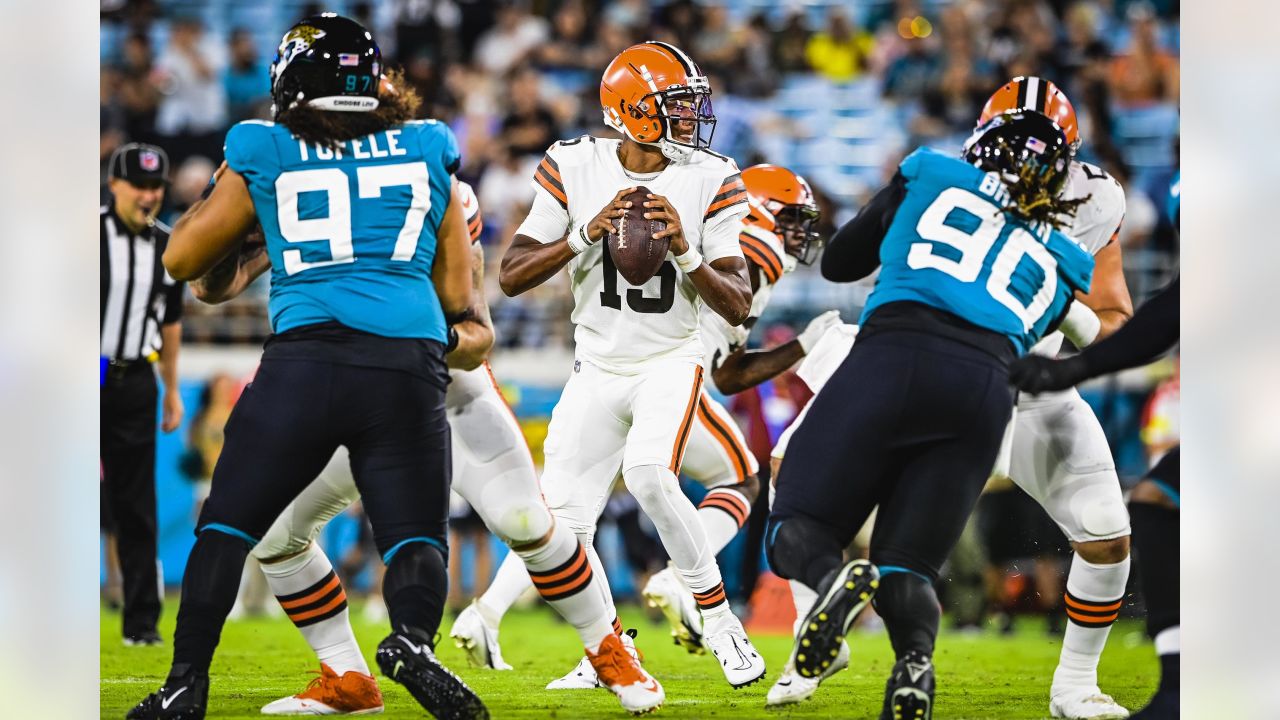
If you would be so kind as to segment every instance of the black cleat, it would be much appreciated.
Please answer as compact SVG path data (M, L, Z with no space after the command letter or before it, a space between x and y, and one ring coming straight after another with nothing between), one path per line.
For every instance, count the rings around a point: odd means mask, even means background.
M190 673L179 677L170 677L158 691L147 696L126 715L126 720L203 720L206 714L209 685L208 676Z
M884 704L879 720L931 720L935 686L934 673L931 658L917 650L909 653L895 664L886 686Z
M879 573L876 567L866 560L856 560L847 564L837 572L829 590L814 606L805 619L796 638L790 662L802 677L813 678L822 676L836 660L848 628L861 610L869 603L879 583Z
M136 633L124 635L123 642L126 647L149 646L158 646L163 644L163 640L156 630L152 629Z
M379 644L376 654L377 664L384 674L404 686L420 704L439 720L488 720L489 714L481 699L460 679L441 664L435 656L430 641L418 635L404 632L394 632Z

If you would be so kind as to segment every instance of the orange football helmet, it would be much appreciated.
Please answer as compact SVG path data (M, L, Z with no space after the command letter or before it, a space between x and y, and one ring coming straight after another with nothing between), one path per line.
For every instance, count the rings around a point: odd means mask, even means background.
M786 168L770 164L760 164L741 170L741 177L748 194L749 213L743 222L775 234L782 240L787 253L802 264L809 265L816 259L823 245L822 239L811 227L821 217L811 188L803 177Z
M1045 115L1056 123L1064 132L1073 154L1079 147L1082 141L1079 135L1076 113L1069 99L1052 81L1033 76L1020 76L1014 78L997 90L987 101L976 124L982 126L995 117L1004 113L1020 110L1032 110Z
M664 155L674 161L686 160L694 151L709 148L716 121L711 105L709 81L696 64L682 51L669 43L650 41L626 48L606 68L600 86L600 97L605 123L636 142L660 147Z

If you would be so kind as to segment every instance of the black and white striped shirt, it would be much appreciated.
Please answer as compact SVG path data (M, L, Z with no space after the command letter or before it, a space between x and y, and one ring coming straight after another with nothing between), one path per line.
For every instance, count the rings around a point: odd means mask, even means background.
M161 343L160 327L180 320L182 312L183 284L173 280L163 268L161 258L169 238L170 228L158 222L135 236L114 212L114 202L100 207L101 267L100 344L102 356L111 360L131 361L146 358L159 351Z

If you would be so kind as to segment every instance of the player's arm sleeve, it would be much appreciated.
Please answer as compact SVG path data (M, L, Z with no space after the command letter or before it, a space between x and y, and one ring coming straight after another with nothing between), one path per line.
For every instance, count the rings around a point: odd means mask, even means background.
M900 171L854 218L839 229L827 244L822 256L821 271L824 278L836 282L852 282L863 278L872 273L880 264L879 254L881 244L906 193L906 179Z
M1180 278L1176 278L1163 290L1142 306L1129 321L1113 334L1088 348L1077 357L1087 370L1086 378L1099 376L1125 369L1143 365L1171 349L1179 341L1180 300L1179 296Z
M534 201L528 215L518 228L515 234L528 236L544 244L557 241L564 237L570 229L571 219L569 214L567 197L557 161L549 149L535 171L531 184L535 192Z

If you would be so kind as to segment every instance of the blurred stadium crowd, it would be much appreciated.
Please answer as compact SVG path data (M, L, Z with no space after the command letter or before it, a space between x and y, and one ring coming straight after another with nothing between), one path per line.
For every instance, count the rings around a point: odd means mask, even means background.
M991 92L1011 76L1036 74L1053 80L1072 98L1081 122L1083 159L1099 164L1126 185L1128 207L1121 233L1127 277L1136 305L1164 284L1177 264L1177 243L1162 206L1178 162L1179 0L796 0L720 0L715 2L622 0L412 0L305 2L290 0L101 0L101 164L121 142L147 141L168 149L175 169L162 218L172 222L197 198L220 161L223 135L235 121L270 117L268 68L281 32L302 16L332 10L351 16L373 30L391 67L400 67L424 100L423 114L450 123L463 148L461 178L475 185L484 211L487 258L495 264L533 197L529 178L550 143L586 133L606 134L598 105L599 73L616 52L639 40L662 39L684 48L711 77L717 125L712 147L744 167L760 162L782 163L807 177L819 197L824 235L852 216L907 152L922 144L958 149ZM1030 528L979 522L952 576L974 590L949 595L958 620L973 623L990 604L1013 610L1032 597L1061 598L1044 583L1059 582L1065 540L1026 496ZM571 345L570 297L563 277L517 298L504 298L491 281L490 298L500 348L566 352ZM1130 475L1146 464L1138 431L1154 453L1176 433L1176 378L1147 400L1153 382L1147 378L1136 390L1106 387L1089 395L1114 442L1131 444ZM854 319L870 286L833 286L803 267L779 286L752 344L784 342L814 314L835 306ZM257 344L268 334L265 278L243 298L215 308L188 299L183 336L187 343ZM753 449L767 457L769 443L805 400L801 384L782 378L734 401ZM629 539L622 546L637 572L659 566L661 552L626 497L610 510ZM234 395L225 378L211 380L200 421L224 419ZM737 583L739 598L751 587L758 553L740 551L745 565ZM1042 571L1003 573L1002 564L1040 554Z

